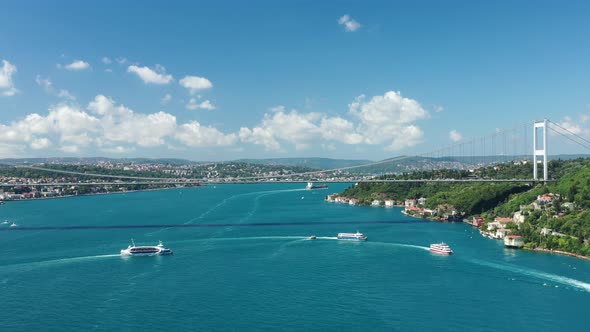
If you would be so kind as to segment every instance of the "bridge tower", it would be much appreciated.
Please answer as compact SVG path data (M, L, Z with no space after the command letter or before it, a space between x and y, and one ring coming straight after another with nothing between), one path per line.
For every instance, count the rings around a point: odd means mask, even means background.
M548 180L548 155L547 142L548 138L547 133L547 119L542 120L534 122L533 139L534 144L533 163L533 179L538 181L538 170L537 157L542 155L543 159L543 180L546 181ZM539 128L542 132L542 148L539 147L538 136L538 132Z

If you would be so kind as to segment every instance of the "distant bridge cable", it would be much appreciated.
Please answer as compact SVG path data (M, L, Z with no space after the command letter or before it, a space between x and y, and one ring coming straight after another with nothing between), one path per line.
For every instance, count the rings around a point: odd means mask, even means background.
M564 131L565 131L574 136L589 144L590 144L590 140L588 140L585 138L579 135L568 129L563 127L552 121L548 120L546 121L548 122ZM550 127L549 127L552 130L557 133L562 134L555 130ZM587 146L585 146L579 143L577 143L585 147Z

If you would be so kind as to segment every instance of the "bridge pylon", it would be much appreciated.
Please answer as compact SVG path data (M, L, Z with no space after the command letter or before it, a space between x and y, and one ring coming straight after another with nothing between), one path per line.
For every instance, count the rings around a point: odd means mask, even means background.
M542 155L543 159L543 180L546 181L548 180L548 148L547 143L548 139L547 132L547 119L542 120L534 122L533 139L534 148L533 153L533 179L538 181L538 168L537 157ZM539 128L542 132L542 148L539 147L538 136L538 132Z

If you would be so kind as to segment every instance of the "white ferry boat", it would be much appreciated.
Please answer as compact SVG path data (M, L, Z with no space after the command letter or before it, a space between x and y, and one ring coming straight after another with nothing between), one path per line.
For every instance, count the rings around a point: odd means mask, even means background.
M449 255L453 253L452 249L446 244L447 243L441 242L443 243L431 244L429 250L436 253L446 254Z
M306 189L310 190L315 189L325 189L329 187L326 185L314 185L313 182L308 182L306 188Z
M361 233L357 231L356 233L339 233L337 237L338 240L361 241L366 241L367 239L368 238Z
M121 249L121 256L143 256L166 255L171 255L174 253L168 248L164 247L162 241L159 241L159 244L155 246L136 246L132 238L132 245L129 245L127 249Z

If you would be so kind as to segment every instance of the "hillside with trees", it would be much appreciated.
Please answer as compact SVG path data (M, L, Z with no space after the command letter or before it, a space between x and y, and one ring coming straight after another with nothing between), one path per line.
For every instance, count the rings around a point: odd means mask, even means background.
M481 217L485 220L482 230L497 217L513 218L516 212L522 214L524 221L516 223L508 223L506 227L515 235L522 235L527 248L540 248L558 250L590 256L590 248L588 244L590 237L590 159L579 158L572 160L553 160L548 165L551 176L556 181L545 184L521 183L447 182L360 183L345 190L341 195L358 199L360 204L367 205L377 199L391 199L403 204L406 199L417 199L424 196L427 200L423 207L436 210L438 216L451 210L457 211L462 218ZM531 165L524 163L512 163L492 166L470 171L447 170L423 171L381 178L410 179L467 179L472 178L521 179L530 177ZM539 197L551 197L545 201L540 201Z

